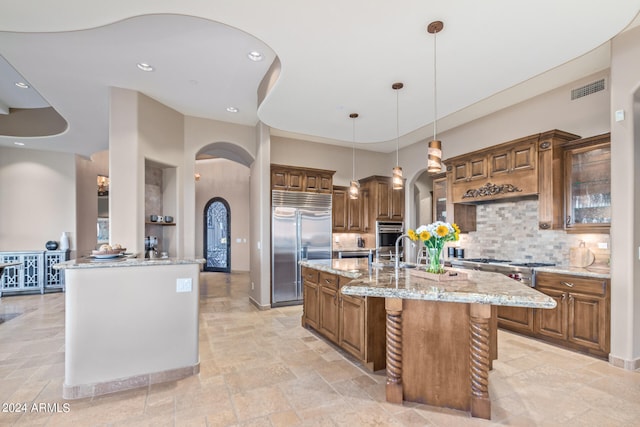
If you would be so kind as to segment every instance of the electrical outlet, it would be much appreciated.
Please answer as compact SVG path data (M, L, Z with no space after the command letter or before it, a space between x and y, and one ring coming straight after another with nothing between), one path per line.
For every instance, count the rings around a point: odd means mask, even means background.
M607 242L599 242L598 244L598 248L601 249L607 249L608 247L608 246Z
M255 288L254 282L252 280L251 285L251 290L254 290Z
M178 278L176 281L176 292L180 293L187 292L192 292L192 279L190 278Z

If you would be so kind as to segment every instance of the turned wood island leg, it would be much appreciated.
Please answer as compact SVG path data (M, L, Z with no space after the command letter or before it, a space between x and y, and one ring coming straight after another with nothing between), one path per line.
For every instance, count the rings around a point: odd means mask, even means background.
M490 352L490 334L491 306L486 304L470 304L470 365L471 395L471 412L472 416L486 419L491 419L491 405L488 388L489 378L489 371L491 363Z
M387 315L386 326L386 370L387 374L386 391L386 399L388 402L401 404L403 400L402 371L402 312L403 300L396 298L385 298L385 307Z

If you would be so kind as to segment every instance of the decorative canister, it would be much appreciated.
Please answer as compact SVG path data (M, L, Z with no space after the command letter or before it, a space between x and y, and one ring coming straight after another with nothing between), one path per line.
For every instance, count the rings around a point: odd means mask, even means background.
M46 249L52 251L57 249L58 247L58 243L55 241L47 241L45 245Z
M61 234L59 249L64 251L69 250L70 246L69 237L68 232L62 232L62 236Z

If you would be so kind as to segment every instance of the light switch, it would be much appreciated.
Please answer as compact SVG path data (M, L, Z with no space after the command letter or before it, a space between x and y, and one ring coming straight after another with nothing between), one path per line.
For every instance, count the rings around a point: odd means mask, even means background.
M192 292L192 279L190 278L178 278L176 282L176 292L180 293L187 292Z

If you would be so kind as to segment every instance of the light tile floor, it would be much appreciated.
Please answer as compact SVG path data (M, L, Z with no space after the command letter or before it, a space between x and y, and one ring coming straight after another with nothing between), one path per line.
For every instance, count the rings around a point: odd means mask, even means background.
M499 356L490 375L490 391L492 399L492 421L473 419L463 413L416 404L395 405L384 402L384 372L370 373L353 363L340 352L300 326L301 306L259 311L248 302L248 274L202 273L201 278L200 349L201 373L179 381L89 399L66 401L61 399L64 370L64 294L1 297L0 316L8 318L0 328L0 426L370 426L478 426L501 425L528 426L640 426L640 374L611 367L605 362L505 332L499 333ZM16 412L12 404L26 405L27 412Z

